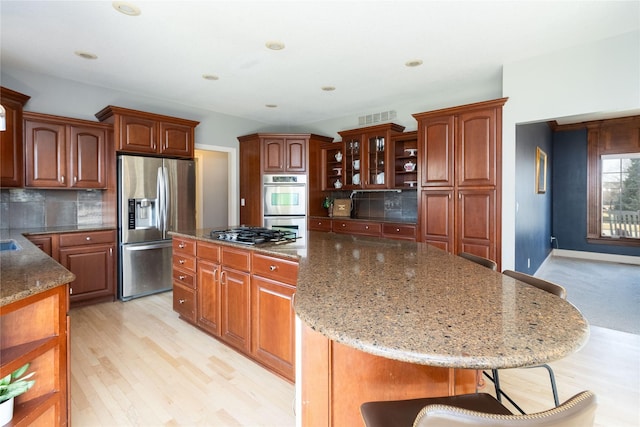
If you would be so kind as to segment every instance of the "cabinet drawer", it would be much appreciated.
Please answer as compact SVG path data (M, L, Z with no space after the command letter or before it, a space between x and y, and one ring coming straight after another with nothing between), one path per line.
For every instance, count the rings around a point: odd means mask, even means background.
M225 247L221 248L222 254L222 262L221 262L224 266L243 271L249 272L251 268L250 255L249 251L244 251Z
M293 285L297 284L298 262L257 254L253 254L253 266L252 273L256 275Z
M195 311L196 304L195 301L195 290L188 288L174 282L173 289L173 310L177 312L182 317L190 322L194 323L196 318Z
M172 237L172 245L173 253L178 253L195 256L196 252L196 244L195 240L181 238L177 237Z
M416 226L411 224L395 224L385 223L382 227L382 232L384 237L388 237L398 239L416 240Z
M177 282L190 288L195 289L195 274L191 272L185 270L177 269L174 265L173 273L173 277L174 283Z
M180 253L172 254L173 264L174 268L185 269L190 271L195 272L195 265L196 265L194 256L185 255Z
M209 261L216 263L220 263L220 246L215 244L208 243L197 241L197 257Z
M106 243L115 243L115 230L110 230L108 231L78 232L78 233L61 234L59 238L59 244L61 247L76 246L97 244Z
M381 232L381 223L376 223L353 221L339 221L333 220L334 224L333 229L334 232L352 234L356 234L372 236L380 236Z
M332 221L329 219L314 218L310 218L308 221L308 229L311 230L322 231L327 232L331 231L332 225Z

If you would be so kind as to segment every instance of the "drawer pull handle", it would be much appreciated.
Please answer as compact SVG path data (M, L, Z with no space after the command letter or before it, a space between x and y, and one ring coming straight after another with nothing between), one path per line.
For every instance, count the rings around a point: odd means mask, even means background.
M179 259L179 264L184 264L185 262L185 260L181 259L180 261Z
M180 299L177 301L181 304L183 304L187 301L184 299Z
M183 243L181 243L177 246L181 249L183 249L187 246Z
M90 235L89 237L88 235L86 238L87 241L90 241L91 239Z
M369 227L370 226L365 226L365 230L366 228L368 231Z
M275 271L277 270L277 266L273 265L272 265L269 267L270 271Z
M400 232L400 229L398 228L395 230L398 232Z
M180 274L179 279L182 280L186 279L186 276L185 275L181 275Z

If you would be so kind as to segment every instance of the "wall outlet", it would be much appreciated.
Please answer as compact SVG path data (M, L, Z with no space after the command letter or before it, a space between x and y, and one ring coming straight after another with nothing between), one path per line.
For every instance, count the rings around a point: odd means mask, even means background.
M550 243L553 244L554 242L555 240L556 242L556 237L552 236L550 238Z

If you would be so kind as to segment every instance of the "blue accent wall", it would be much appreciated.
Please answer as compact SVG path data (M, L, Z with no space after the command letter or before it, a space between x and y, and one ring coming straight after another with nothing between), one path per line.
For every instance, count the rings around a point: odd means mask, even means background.
M553 145L552 168L554 172L552 176L553 196L553 224L552 231L557 240L557 247L560 249L625 255L640 256L640 248L615 245L589 244L586 239L587 225L587 129L554 132ZM516 247L516 258L518 252Z
M516 126L516 177L503 177L503 179L515 179L516 187L515 244L515 267L517 271L533 274L545 260L551 250L550 240L552 227L552 195L555 189L552 184L553 158L553 133L546 123L520 125ZM545 193L537 193L535 187L536 152L539 146L547 155L547 188Z

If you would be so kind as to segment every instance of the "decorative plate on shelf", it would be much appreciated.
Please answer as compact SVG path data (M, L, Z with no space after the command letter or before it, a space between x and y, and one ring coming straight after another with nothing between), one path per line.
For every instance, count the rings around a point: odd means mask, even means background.
M417 150L416 148L411 148L409 149L405 149L404 151L408 153L409 153L410 156L416 156Z
M415 187L417 183L417 181L407 181L406 180L405 185L408 185L410 187Z

